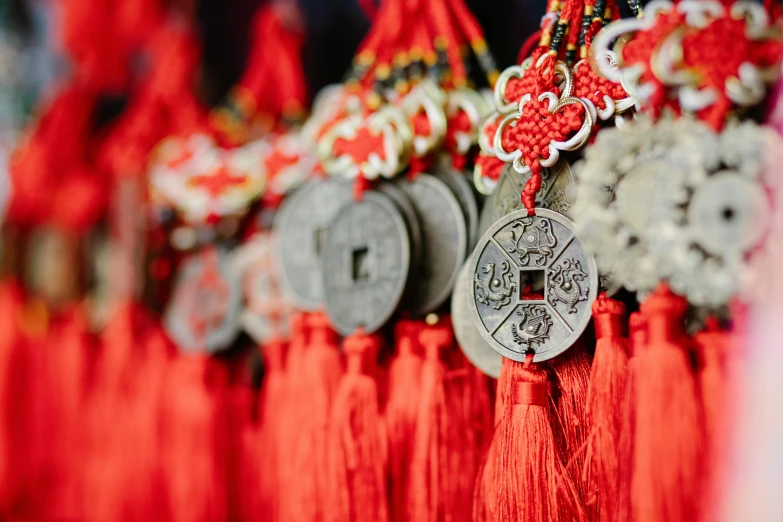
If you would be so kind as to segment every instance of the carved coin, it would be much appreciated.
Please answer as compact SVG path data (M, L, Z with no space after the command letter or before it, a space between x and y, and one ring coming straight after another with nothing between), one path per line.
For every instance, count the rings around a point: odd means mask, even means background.
M364 193L362 200L346 206L335 217L327 231L323 251L322 264L326 312L334 328L343 335L350 335L360 328L367 332L375 331L384 325L395 311L405 290L410 264L410 238L405 221L390 198L378 192L370 191Z
M548 360L564 352L580 337L591 318L591 307L598 290L598 274L593 256L587 253L573 231L574 224L560 213L544 209L536 209L536 216L528 216L525 210L516 211L500 219L482 236L470 261L469 270L473 280L469 303L475 324L485 341L502 356L521 362L528 353L534 353L534 363Z
M231 253L232 269L241 282L244 299L244 306L240 318L241 327L258 343L263 344L274 338L287 338L289 333L288 328L293 307L280 288L280 272L275 254L277 241L274 233L262 232L255 235L247 242Z
M310 181L286 200L276 221L283 286L291 299L298 308L305 310L317 310L323 306L323 286L321 268L321 256L327 228L336 214L345 206L353 201L351 187L349 183L332 179Z
M228 348L239 332L242 295L239 279L232 268L225 251L213 248L209 248L188 258L180 267L174 291L163 318L163 325L168 334L181 350L188 352L215 352Z
M374 189L390 198L400 212L406 223L410 237L411 249L411 266L409 272L409 287L415 284L422 250L422 233L420 224L414 208L410 200L403 190L393 183L386 181L382 181L376 184ZM406 296L409 290L406 287Z
M413 297L412 310L415 314L423 315L433 311L443 304L450 295L455 281L466 255L467 241L465 219L458 201L445 183L434 176L427 174L420 174L413 180L402 180L399 186L404 190L413 204L422 228L423 248L415 295Z
M492 349L478 331L471 315L469 301L472 297L470 289L473 281L469 269L469 262L467 262L460 271L455 285L451 303L451 317L454 331L461 350L469 361L488 376L495 378L499 377L502 359L499 353Z
M536 197L536 208L543 208L567 215L574 200L575 190L575 184L574 177L568 162L561 160L552 167L544 170L542 174L542 185ZM527 182L530 178L530 174L521 175L515 171L511 165L507 165L502 174L494 193L494 217L495 221L513 211L522 209L521 194Z
M468 251L472 251L477 239L478 225L478 207L476 198L472 184L468 180L463 174L449 167L442 167L434 174L446 184L455 196L461 207L466 223Z

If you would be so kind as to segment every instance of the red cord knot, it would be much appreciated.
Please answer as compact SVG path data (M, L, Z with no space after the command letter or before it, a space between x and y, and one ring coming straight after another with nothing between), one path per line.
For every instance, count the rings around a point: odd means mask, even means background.
M439 360L442 350L449 348L453 341L453 334L451 328L444 325L438 325L436 326L428 326L424 327L419 335L419 341L424 348L425 356L426 360Z
M346 373L351 374L370 374L374 372L376 364L376 360L380 346L380 340L377 335L366 335L362 328L353 334L345 339L343 346L347 361Z
M550 393L550 383L546 380L546 376L542 370L537 370L531 373L539 374L538 373L544 374L543 380L529 381L517 381L512 383L511 398L513 405L547 406ZM526 369L525 371L531 371Z
M321 312L316 312L306 316L306 323L310 330L311 334L311 344L326 344L328 345L336 343L336 334L332 328L326 315Z
M610 298L609 299L604 291L594 302L592 306L592 311L595 327L597 339L623 337L624 331L623 319L625 315L625 306L620 302Z
M280 372L284 370L285 352L285 343L280 339L272 339L261 347L262 355L267 372Z
M658 287L641 305L641 312L644 316L647 326L648 343L672 341L678 341L682 334L682 327L681 322L687 308L687 301L671 291L667 284L661 283Z

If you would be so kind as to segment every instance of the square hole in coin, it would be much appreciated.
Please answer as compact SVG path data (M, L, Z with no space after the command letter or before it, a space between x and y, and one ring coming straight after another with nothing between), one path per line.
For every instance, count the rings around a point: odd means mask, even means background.
M544 300L544 290L546 279L546 273L544 268L539 269L534 269L520 270L519 275L519 300Z
M367 246L362 246L358 247L355 247L352 252L352 278L354 282L360 282L369 280L370 276L369 249Z

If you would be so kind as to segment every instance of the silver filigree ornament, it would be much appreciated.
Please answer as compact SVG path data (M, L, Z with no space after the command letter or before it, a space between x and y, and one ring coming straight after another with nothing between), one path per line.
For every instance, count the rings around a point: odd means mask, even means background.
M695 306L718 310L740 291L751 253L756 250L766 235L772 185L762 173L763 152L773 132L752 123L732 124L719 135L700 122L684 119L654 123L647 119L640 119L622 128L603 131L587 151L585 161L576 171L578 179L577 199L571 211L578 233L587 248L595 255L599 270L629 290L645 295L666 280L674 291L686 297Z

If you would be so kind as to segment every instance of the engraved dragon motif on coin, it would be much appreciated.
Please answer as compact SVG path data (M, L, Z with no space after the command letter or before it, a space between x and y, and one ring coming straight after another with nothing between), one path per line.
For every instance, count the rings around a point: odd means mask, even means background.
M536 266L544 266L548 258L553 255L553 247L557 244L557 240L553 234L550 219L542 219L534 223L533 217L527 217L516 221L511 227L511 234L514 245L508 249L508 253L518 253L520 262L524 264L528 263L531 254L539 254L535 262Z
M560 264L550 269L548 274L551 285L548 292L548 301L553 305L559 302L565 304L570 315L577 312L576 304L581 301L586 301L588 298L589 287L582 288L580 282L588 278L588 274L582 270L580 260L573 259L566 259Z
M481 269L486 275L482 277L478 274L475 274L475 287L479 292L476 297L478 302L490 306L497 310L510 303L510 298L516 288L516 284L512 280L512 275L510 272L510 264L506 261L501 262L501 272L499 278L495 278L495 263L488 263Z
M516 323L512 323L511 327L512 337L516 343L523 346L526 344L528 349L532 349L535 344L540 344L549 339L549 329L552 325L552 321L544 305L531 305L529 306L520 308L516 313L520 316L520 320Z

